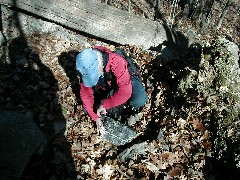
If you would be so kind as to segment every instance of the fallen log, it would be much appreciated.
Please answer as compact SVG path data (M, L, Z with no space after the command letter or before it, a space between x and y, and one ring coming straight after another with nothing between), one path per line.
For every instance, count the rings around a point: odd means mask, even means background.
M78 31L116 43L124 45L128 44L140 46L145 49L149 49L151 47L155 47L167 40L166 30L165 30L164 26L157 22L143 18L143 17L116 8L103 3L99 3L93 0L43 0L39 1L31 0L0 0L0 4L12 7L31 13L35 15Z

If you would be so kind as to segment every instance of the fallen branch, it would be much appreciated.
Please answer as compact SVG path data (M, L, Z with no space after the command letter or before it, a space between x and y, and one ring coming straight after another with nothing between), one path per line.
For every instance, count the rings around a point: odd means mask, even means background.
M117 171L125 177L131 180L132 180L132 178L118 168L116 168Z

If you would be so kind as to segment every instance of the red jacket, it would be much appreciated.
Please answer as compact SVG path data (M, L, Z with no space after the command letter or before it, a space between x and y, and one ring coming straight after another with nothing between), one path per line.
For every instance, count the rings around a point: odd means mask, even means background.
M102 106L106 109L110 109L114 107L118 106L124 103L131 97L132 91L132 85L129 72L128 69L128 64L126 60L118 54L114 53L106 48L101 46L97 46L93 48L109 53L109 59L105 67L105 72L109 72L111 69L111 72L115 75L118 87L118 91L108 98L104 100L103 99ZM81 81L80 86L80 96L83 102L83 105L86 110L94 122L99 117L93 110L94 99L92 87L85 87L83 83ZM111 82L107 82L111 85Z

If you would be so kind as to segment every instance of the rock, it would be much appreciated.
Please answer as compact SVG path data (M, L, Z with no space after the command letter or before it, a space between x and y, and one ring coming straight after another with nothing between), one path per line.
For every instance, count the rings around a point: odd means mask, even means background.
M169 30L167 34L169 35L168 41L164 41L162 44L162 48L160 52L160 56L165 60L170 60L178 58L179 56L183 56L183 55L187 54L188 48L190 46L189 42L190 43L189 39L183 33L179 31Z
M16 12L4 6L2 6L2 10L4 15L3 20L3 27L6 37L6 39L0 32L0 44L5 42L4 37L6 40L10 40L15 38L19 36L18 29L21 28L21 31L26 35L30 35L35 33L42 34L47 34L50 38L49 34L54 34L58 38L66 41L66 43L73 44L75 43L80 44L87 47L91 46L87 41L86 37L73 32L57 24L40 19L24 13L18 12L17 11L20 25L16 20L17 19L12 19L12 18ZM9 21L11 21L11 26L8 25ZM12 32L10 33L5 33L7 32Z
M104 117L103 123L106 130L106 132L105 134L101 134L101 138L117 146L123 145L130 142L132 140L137 136L137 132L129 127L109 117Z
M127 120L128 122L128 126L132 126L141 119L142 114L138 113L140 114L131 115Z
M187 31L188 43L190 47L192 44L201 43L201 41L200 41L198 36L196 32L194 30L190 29Z
M167 144L164 134L163 130L162 131L160 128L159 133L157 137L157 139L161 141L163 145L162 144L162 149L165 151L169 151L169 146Z
M194 67L185 67L186 76L183 76L179 81L177 94L179 94L184 97L188 97L193 92L199 95L201 94L207 105L200 105L200 101L195 105L202 108L204 107L206 112L210 112L211 116L203 119L212 119L209 121L205 121L206 126L211 127L211 131L215 132L213 141L214 146L212 147L214 154L214 158L223 161L226 167L235 168L239 166L240 162L240 153L238 149L240 136L238 132L240 128L239 120L240 104L240 81L239 58L238 56L239 50L236 44L222 37L218 37L210 44L204 47L198 64ZM234 154L233 157L226 156L226 154ZM235 164L231 163L235 160ZM193 59L197 62L199 60ZM215 126L212 126L213 122Z
M54 121L53 123L54 133L56 135L61 133L64 134L66 133L66 121L62 121L58 122Z
M230 53L235 60L235 64L238 64L239 56L239 50L238 45L233 42L230 41L225 38L220 38L220 42L225 43L223 44L227 47L226 48Z
M32 114L29 112L25 114L11 111L0 110L0 130L1 134L0 139L0 155L1 153L0 160L0 176L2 180L9 179L15 180L20 179L22 173L25 167L30 160L32 154L36 152L36 151L41 152L46 142L46 137L44 133L38 128L36 124L33 120Z
M123 152L118 155L119 159L123 162L124 162L128 159L136 160L138 157L139 156L145 156L147 153L149 146L150 145L146 142L141 142L143 143L135 144L129 148L125 149Z
M5 42L6 44L6 38L5 38L3 33L2 32L1 30L0 37L0 46L4 44Z

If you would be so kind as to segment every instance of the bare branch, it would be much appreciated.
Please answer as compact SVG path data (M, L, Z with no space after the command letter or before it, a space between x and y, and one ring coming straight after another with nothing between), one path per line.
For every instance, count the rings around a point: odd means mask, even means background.
M131 0L128 0L128 12L131 12Z
M217 24L216 29L220 29L223 21L229 9L229 8L231 5L233 1L234 0L228 0L223 10L219 20Z

